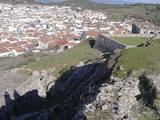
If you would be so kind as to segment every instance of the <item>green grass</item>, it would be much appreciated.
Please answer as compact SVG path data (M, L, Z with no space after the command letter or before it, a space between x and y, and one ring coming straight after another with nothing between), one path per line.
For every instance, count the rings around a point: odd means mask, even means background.
M101 53L101 52L95 49L90 48L89 44L86 42L79 45L72 49L67 50L61 53L52 54L48 55L41 53L34 54L29 56L30 55L25 55L14 57L8 57L0 58L0 70L4 70L8 69L19 68L23 67L24 68L28 68L32 70L52 69L55 68L57 69L54 71L54 75L57 76L61 75L61 74L72 66L74 66L81 62L81 61L85 62L88 60L97 58Z
M99 108L96 109L94 114L92 113L88 113L90 112L85 113L85 115L87 119L88 120L113 120L113 118L110 113L110 111L103 111Z
M156 113L158 112L156 112L153 110L152 110L149 108L145 106L144 106L141 102L139 106L132 106L132 116L138 119L139 120L159 120L160 118L159 114Z
M121 78L126 76L126 72L135 70L139 71L143 71L149 73L159 73L160 71L160 53L159 55L160 47L160 39L158 40L154 40L153 44L155 45L153 46L147 47L131 48L124 51L121 55L121 56L118 61L114 68L114 75ZM122 70L118 69L120 68L121 65Z
M113 19L113 20L118 21L123 20L127 17L131 16L144 19L147 20L148 20L158 25L160 25L160 21L159 20L160 16L160 12L159 12L160 10L158 5L140 4L136 4L138 5L131 5L117 6L113 6L108 9L108 10L111 15Z
M7 68L7 70L20 67L26 65L31 62L35 61L37 59L35 57L31 56L19 56L15 57L4 57L0 58L0 70L6 70Z
M147 41L148 39L149 41L149 38L141 37L124 37L126 38L122 37L113 37L113 39L126 45L131 45L136 46Z
M125 17L130 16L138 16L145 17L146 10L145 6L147 5L144 6L142 5L139 5L135 6L126 6L118 7L114 7L109 10L112 15L113 19L116 20L123 20ZM149 8L153 8L155 7L149 6Z
M106 11L111 18L115 21L121 21L128 17L140 18L146 20L150 21L158 25L160 25L160 9L159 4L155 5L151 4L143 4L127 5L115 5L98 4L94 5L87 5L88 7L86 8L97 10Z
M58 76L62 73L60 72L66 71L64 70L71 68L69 67L74 66L76 65L82 61L84 62L90 59L93 59L99 56L100 55L100 51L99 51L95 49L90 48L90 47L87 42L85 43L83 43L76 47L72 49L67 50L62 53L58 53L55 55L47 56L38 58L38 60L30 63L30 64L25 67L32 69L33 70L38 70L51 68L51 69L55 67L57 69L54 72L55 75Z
M77 6L77 5L83 8L97 10L102 11L107 13L110 18L111 18L115 21L121 21L128 17L141 18L145 20L146 20L150 21L158 25L160 25L160 9L159 4L142 4L126 5L118 5L104 4L100 4L92 3L91 1L85 0L72 0L68 2L59 3L59 5L69 5L70 7L71 3L73 6Z

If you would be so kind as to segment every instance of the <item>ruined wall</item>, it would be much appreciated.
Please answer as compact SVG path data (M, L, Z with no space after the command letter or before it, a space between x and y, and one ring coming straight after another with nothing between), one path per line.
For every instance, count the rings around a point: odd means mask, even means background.
M104 37L106 36L99 35L96 40L95 43L94 48L95 48L103 52L109 52L107 51L111 52L116 50L119 49L121 50L126 48L126 46L118 42L113 40L110 38Z

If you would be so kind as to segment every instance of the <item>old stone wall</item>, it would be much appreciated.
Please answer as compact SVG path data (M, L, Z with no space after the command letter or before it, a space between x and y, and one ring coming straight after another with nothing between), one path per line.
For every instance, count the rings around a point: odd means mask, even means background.
M126 48L126 46L118 42L113 40L110 38L108 38L102 35L99 35L96 40L95 43L94 48L95 48L103 52L109 52L107 51L111 52L116 50L119 49L121 50Z

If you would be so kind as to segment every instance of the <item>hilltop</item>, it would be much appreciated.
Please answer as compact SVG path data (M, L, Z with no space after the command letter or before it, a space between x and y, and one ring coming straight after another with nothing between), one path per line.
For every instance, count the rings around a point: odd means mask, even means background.
M75 0L67 0L69 1L62 2L62 4L71 5L77 5L82 6L91 5L95 4L91 1L89 0L77 0L79 1Z
M151 22L157 25L160 25L160 9L159 4L122 4L118 5L110 4L97 3L90 0L67 0L67 1L56 3L48 3L54 5L56 4L62 6L66 5L67 6L71 6L75 7L77 6L81 7L85 9L97 10L106 12L110 17L111 15L112 20L117 21L121 21L125 19L130 17L143 19Z
M38 3L33 0L0 0L0 3L15 4L35 4Z

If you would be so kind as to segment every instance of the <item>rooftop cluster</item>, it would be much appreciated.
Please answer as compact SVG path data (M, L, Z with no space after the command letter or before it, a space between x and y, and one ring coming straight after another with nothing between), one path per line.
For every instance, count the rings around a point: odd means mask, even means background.
M133 19L123 21L119 22L115 22L111 20L107 13L101 12L100 11L81 9L82 8L73 9L68 6L53 6L31 5L16 5L0 4L0 57L5 56L15 56L26 53L31 52L39 52L43 50L58 51L62 51L65 49L71 48L85 39L89 37L97 37L100 33L107 34L132 34L132 27Z

